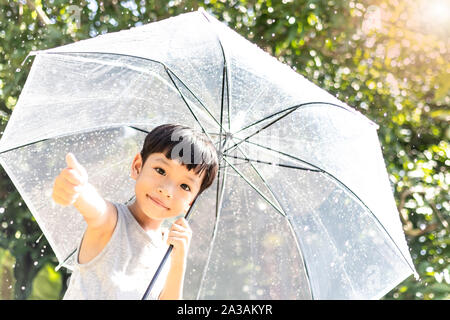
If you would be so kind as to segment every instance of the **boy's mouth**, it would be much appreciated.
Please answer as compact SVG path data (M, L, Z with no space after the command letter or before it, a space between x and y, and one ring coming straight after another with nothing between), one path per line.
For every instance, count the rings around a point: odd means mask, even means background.
M169 208L166 206L159 200L150 196L147 194L146 196L154 203L159 206L168 210Z

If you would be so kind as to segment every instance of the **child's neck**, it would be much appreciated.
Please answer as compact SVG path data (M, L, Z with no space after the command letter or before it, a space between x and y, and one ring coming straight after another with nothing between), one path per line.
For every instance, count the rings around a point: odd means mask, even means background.
M140 212L139 208L137 206L136 202L134 202L130 205L128 205L128 208L136 220L145 232L158 231L160 230L160 227L162 223L162 220L159 220L153 219L147 216L144 212Z

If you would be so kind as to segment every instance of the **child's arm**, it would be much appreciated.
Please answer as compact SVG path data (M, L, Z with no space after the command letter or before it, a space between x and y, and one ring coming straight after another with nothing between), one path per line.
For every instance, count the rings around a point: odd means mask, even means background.
M110 224L116 224L112 221L115 216L115 209L113 204L105 200L88 181L88 176L84 167L78 162L73 154L70 153L66 155L67 167L61 171L56 178L54 183L52 197L55 202L64 206L73 204L77 210L81 213L88 225L88 229L94 229L98 230L105 229L109 229Z
M171 264L165 285L159 297L160 300L178 300L182 299L183 290L184 276L186 269L186 263L189 246L192 235L192 231L187 222L184 218L179 218L172 226L168 236L167 243L173 245L173 249L171 255Z

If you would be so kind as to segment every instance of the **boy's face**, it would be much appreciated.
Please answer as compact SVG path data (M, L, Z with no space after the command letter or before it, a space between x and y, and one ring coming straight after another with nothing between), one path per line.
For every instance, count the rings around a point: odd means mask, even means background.
M163 153L154 153L149 155L143 167L142 164L142 158L139 152L133 160L131 176L136 182L135 189L136 201L141 211L149 218L159 220L172 217L186 213L199 191L201 186L204 172L199 176L192 170L190 171L178 161L167 158ZM161 205L155 202L161 202Z

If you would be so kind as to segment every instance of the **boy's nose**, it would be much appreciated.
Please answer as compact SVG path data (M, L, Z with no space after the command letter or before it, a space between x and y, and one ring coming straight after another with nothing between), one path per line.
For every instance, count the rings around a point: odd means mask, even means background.
M159 187L157 189L158 193L162 194L165 197L170 198L168 199L172 198L172 193L167 189L169 188L165 188Z

